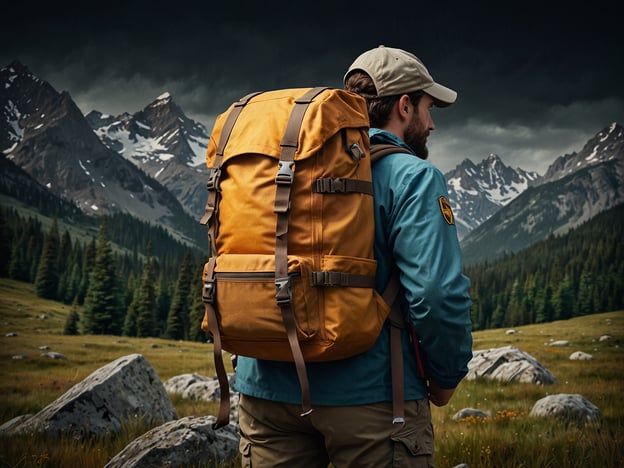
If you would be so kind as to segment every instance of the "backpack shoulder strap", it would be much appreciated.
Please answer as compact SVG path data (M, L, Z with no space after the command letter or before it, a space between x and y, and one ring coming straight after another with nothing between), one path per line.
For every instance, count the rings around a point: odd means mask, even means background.
M401 153L416 155L413 152L403 147L392 144L380 143L378 144L372 144L370 150L371 148L371 162L374 163L380 159L390 154Z
M398 299L398 295L400 287L399 273L396 267L391 276L388 284L383 292L382 296L384 300L391 308L389 317L391 328L391 350L391 371L393 403L393 423L404 423L404 384L403 357L401 331L405 326L405 321L403 317Z

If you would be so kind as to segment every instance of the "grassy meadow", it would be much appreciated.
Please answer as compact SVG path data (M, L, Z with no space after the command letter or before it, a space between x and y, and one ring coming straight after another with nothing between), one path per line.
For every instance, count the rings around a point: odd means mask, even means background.
M432 407L436 438L436 467L444 468L466 463L473 467L624 467L624 408L620 401L624 392L622 341L624 337L624 311L580 317L565 321L518 327L515 334L506 334L504 329L474 332L474 350L512 345L532 355L558 379L556 385L507 384L483 379L461 382L450 404L442 408ZM215 374L209 344L165 340L152 338L144 339L110 336L63 336L62 331L71 306L36 298L30 285L0 278L0 424L20 415L36 413L98 368L122 356L137 353L144 355L163 381L175 375L194 372L210 376ZM128 443L148 429L141 421L126 421L123 433L115 437L51 439L38 436L0 438L0 467L101 467ZM580 394L600 408L603 418L599 423L583 426L557 420L539 419L528 416L533 404L542 397L560 393ZM185 400L171 395L178 416L216 414L218 404ZM466 407L481 409L491 415L485 419L452 420L453 414ZM575 351L584 351L595 356L592 361L571 361L568 356ZM63 353L68 359L58 360L40 356L49 351ZM568 340L571 345L564 347L546 346L550 341ZM598 341L604 334L612 337L607 341Z

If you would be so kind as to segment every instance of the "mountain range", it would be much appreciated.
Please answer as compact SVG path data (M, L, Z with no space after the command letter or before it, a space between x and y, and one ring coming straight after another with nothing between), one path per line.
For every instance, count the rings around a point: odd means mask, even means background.
M48 83L35 76L21 63L15 61L0 70L0 155L59 198L74 204L87 214L98 215L122 211L144 221L163 226L182 240L197 239L198 221L203 212L206 195L205 149L210 135L205 126L187 117L168 92L163 93L141 110L116 116L106 115L96 110L83 114L66 91L58 92ZM467 264L492 259L506 252L516 251L550 235L563 233L602 211L622 202L624 198L624 130L620 124L613 123L597 133L580 151L558 157L543 176L531 171L506 166L498 155L491 154L477 164L467 159L445 175L458 230ZM9 169L3 169L0 179L6 186ZM23 180L24 173L8 182Z
M624 202L624 127L613 122L589 140L580 151L558 157L549 167L544 177L503 205L492 215L461 240L465 263L470 264L495 259L505 253L518 251L552 235L560 235L590 219L601 212Z
M106 147L117 152L164 186L178 199L191 215L199 217L203 214L206 195L205 151L209 140L208 130L203 125L188 118L169 93L165 92L143 109L133 114L125 113L118 116L105 115L95 110L88 113L86 119L95 133Z
M4 156L61 199L72 202L84 212L91 215L102 215L118 212L125 212L143 221L163 226L179 239L193 243L198 229L196 217L190 214L190 209L185 209L178 198L160 182L135 164L104 144L67 92L57 92L51 85L31 74L25 66L17 61L0 70L0 149Z

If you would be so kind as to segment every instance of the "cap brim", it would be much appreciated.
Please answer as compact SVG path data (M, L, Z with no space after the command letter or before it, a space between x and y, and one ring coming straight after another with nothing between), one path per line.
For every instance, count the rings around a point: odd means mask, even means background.
M452 104L456 101L457 97L457 92L451 89L434 82L430 87L423 89L423 91L434 98L436 107L446 107Z

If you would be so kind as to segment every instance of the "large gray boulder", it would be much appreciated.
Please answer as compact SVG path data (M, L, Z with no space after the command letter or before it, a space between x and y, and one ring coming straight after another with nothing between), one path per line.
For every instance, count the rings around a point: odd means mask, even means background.
M597 421L603 417L599 408L581 395L577 394L557 394L555 395L550 395L539 400L535 403L530 413L530 416L556 418L581 423L585 423Z
M505 347L474 351L473 356L468 365L469 370L466 379L473 380L479 377L483 377L497 380L505 382L517 382L539 384L552 384L556 383L556 378L533 357L513 346L507 346Z
M33 416L9 427L3 434L20 434L43 433L50 435L72 434L76 433L101 436L108 434L121 432L123 421L129 418L138 418L149 425L160 424L178 418L175 410L155 370L141 354L133 354L118 359L102 367L74 386L52 403Z
M214 431L212 426L217 419L213 416L196 417L190 416L169 422L153 429L137 438L111 459L105 468L144 468L163 467L172 468L196 466L215 466L219 463L224 463L236 457L238 453L239 438L236 427L229 425Z

